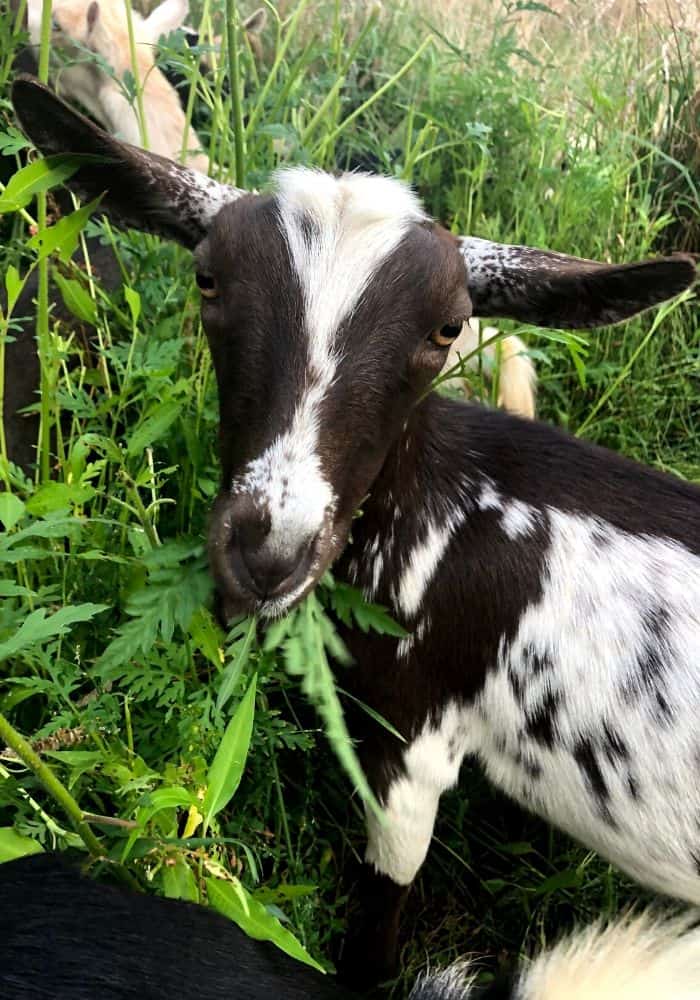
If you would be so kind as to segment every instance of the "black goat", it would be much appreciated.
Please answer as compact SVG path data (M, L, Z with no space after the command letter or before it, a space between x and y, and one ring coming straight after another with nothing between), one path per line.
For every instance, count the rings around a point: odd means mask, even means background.
M209 908L148 895L140 895L91 881L56 855L35 855L0 865L0 996L7 1000L171 1000L175 997L201 997L207 1000L348 1000L354 997L334 980L289 957L270 943L250 939L237 926ZM700 995L700 933L683 920L659 924L644 916L605 928L591 927L564 941L522 968L510 985L504 982L477 989L471 969L465 962L419 979L409 1000L612 1000L689 1000Z
M257 1000L261 998L348 1000L352 997L335 982L283 953L273 944L251 940L237 926L209 908L132 893L85 878L72 866L53 855L37 855L0 865L0 993L4 1000L154 1000L201 996L209 1000Z

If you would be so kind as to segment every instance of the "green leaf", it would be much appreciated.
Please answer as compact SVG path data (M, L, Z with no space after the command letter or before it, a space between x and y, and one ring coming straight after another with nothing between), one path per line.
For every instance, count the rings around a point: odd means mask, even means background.
M19 546L9 551L0 552L0 563L16 563L25 560L37 560L49 558L52 554L48 549L43 549L36 546Z
M340 582L334 582L334 586L330 590L328 597L331 605L336 615L345 625L350 626L352 616L362 631L367 632L371 629L381 634L387 634L400 638L407 636L406 630L393 620L384 606L366 602L361 591L357 588Z
M557 890L569 888L576 888L581 885L582 877L582 873L580 869L568 869L555 874L546 879L535 891L537 895L544 895L549 894Z
M337 687L337 690L346 697L358 705L366 714L389 732L396 738L403 743L407 743L406 738L387 720L379 713L361 700L342 688Z
M24 279L20 278L17 268L10 264L5 271L5 286L7 298L6 307L7 315L11 314L24 285Z
M180 786L171 786L158 789L149 794L147 804L139 809L137 818L140 826L142 827L161 811L174 808L187 807L198 804L196 797L193 793Z
M73 155L59 154L32 162L15 173L11 178L0 198L0 214L16 211L25 207L35 195L62 183L72 175L80 167L80 160Z
M31 143L23 134L13 127L9 126L6 131L0 132L0 155L7 156L12 156L24 149L30 147Z
M323 720L326 734L339 760L364 802L379 818L383 818L383 812L363 772L347 729L333 674L327 658L327 649L342 662L348 662L347 652L315 594L311 593L297 610L292 613L292 622L289 627L289 635L283 647L286 668L290 673L302 676L302 690L316 708Z
M224 661L222 643L223 638L222 631L210 611L203 607L196 610L189 625L189 632L194 648L200 651L217 670L221 670Z
M26 856L44 852L40 844L30 838L19 834L11 827L0 828L0 863L2 863Z
M59 258L65 263L71 258L78 244L79 235L93 212L101 200L100 196L66 216L62 217L54 224L39 231L27 242L27 246L38 251L38 259L41 260L57 250L59 251Z
M0 521L4 527L4 531L10 531L18 522L24 514L25 510L25 505L21 499L14 494L7 492L2 492L0 495Z
M130 287L125 285L124 290L124 294L131 313L133 326L136 327L141 311L141 299L139 293Z
M68 788L71 789L83 774L93 772L104 762L104 754L100 751L78 750L57 750L53 751L45 751L46 756L66 766L69 774L68 781Z
M352 608L355 620L360 629L366 633L371 629L381 634L386 634L400 638L406 637L409 633L394 620L383 606L364 602Z
M207 776L207 790L202 808L205 830L209 827L210 821L232 798L240 783L249 749L254 719L257 675L254 675L246 693L237 708L226 729Z
M149 417L144 420L134 432L128 444L127 451L130 456L141 454L146 447L150 446L153 442L162 437L179 416L182 410L182 403L170 401L162 403L156 407Z
M34 596L34 592L25 587L8 580L0 580L0 598L11 597L30 597Z
M251 616L246 634L234 645L235 655L233 661L224 671L216 702L216 710L220 711L234 692L243 671L248 662L252 644L256 634L256 628L257 622L255 616Z
M210 906L234 922L250 937L256 940L266 940L271 942L291 957L320 971L325 972L322 966L314 960L291 932L282 926L278 919L270 914L264 906L253 898L236 877L230 882L208 876L206 882L208 899Z
M521 856L533 852L533 848L531 844L527 842L513 842L499 845L499 850L505 853L515 856Z
M196 879L190 867L184 859L179 855L174 858L174 864L164 864L161 870L162 882L165 897L173 899L181 899L195 903L199 902L199 894Z
M26 504L27 511L35 516L40 517L55 511L68 509L73 505L82 505L95 496L95 491L92 487L85 485L61 483L57 482L48 482L37 490L29 499Z
M95 325L97 321L97 309L95 303L87 291L77 280L65 278L55 270L52 277L59 289L64 303L69 311L81 321Z
M183 787L177 786L169 786L152 791L148 796L146 804L137 810L136 817L138 828L131 832L121 853L121 862L125 863L129 857L132 847L141 837L146 826L158 813L170 809L197 806L198 802L195 795Z
M73 624L88 621L98 614L107 609L106 605L87 603L76 605L69 605L48 616L45 608L40 608L29 614L15 634L0 645L0 661L52 638L65 635Z
M283 883L275 887L269 886L262 886L256 889L253 894L255 899L265 905L285 903L285 901L308 897L315 894L318 890L318 886L314 884L287 884Z

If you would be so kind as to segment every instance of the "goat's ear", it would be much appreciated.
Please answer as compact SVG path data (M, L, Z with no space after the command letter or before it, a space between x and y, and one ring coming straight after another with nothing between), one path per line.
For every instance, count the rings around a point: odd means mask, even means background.
M188 0L164 0L161 4L153 10L143 24L142 30L154 45L159 38L183 26L188 15L189 7Z
M86 16L86 27L88 37L93 34L100 18L100 7L97 0L92 0L87 9Z
M235 200L246 192L219 183L196 171L184 167L166 158L117 140L72 109L48 88L31 76L18 76L13 85L12 98L19 123L26 134L43 154L76 154L100 159L87 160L69 180L68 185L80 195L91 199L104 194L99 208L118 225L149 232L174 240L192 249L206 235L213 219L223 205Z
M266 8L260 8L243 21L243 29L250 34L257 35L262 33L266 26L268 17Z
M467 267L469 292L475 315L508 317L546 327L587 328L617 323L675 296L691 286L696 278L696 268L691 256L681 254L632 264L610 265L527 247L504 245L477 238L461 237L459 243Z

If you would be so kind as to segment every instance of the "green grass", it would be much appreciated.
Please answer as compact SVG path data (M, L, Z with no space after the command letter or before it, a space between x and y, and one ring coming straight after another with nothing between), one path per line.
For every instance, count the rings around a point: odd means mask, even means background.
M142 883L172 894L203 897L205 878L237 873L259 902L279 908L312 955L327 962L345 927L346 903L338 880L343 867L364 846L360 804L302 689L324 707L326 725L338 726L324 662L338 647L323 615L334 591L320 588L321 602L258 646L246 625L226 637L212 619L204 546L207 512L217 488L215 383L197 312L192 270L185 252L138 234L111 233L129 281L113 300L95 295L99 339L89 359L75 337L51 323L43 348L44 419L63 418L55 449L29 480L0 454L0 477L15 500L0 496L0 712L37 747L82 811L123 823L91 823L105 850ZM364 159L414 183L432 213L458 231L616 261L642 258L660 246L675 207L696 223L700 213L697 188L667 135L654 127L670 107L677 114L696 86L682 36L663 73L657 36L640 28L616 35L590 29L584 51L552 21L552 41L521 49L518 21L534 15L511 6L484 13L484 25L464 52L443 38L445 25L421 21L407 4L387 5L382 14L297 1L266 35L266 64L256 66L242 38L238 60L222 58L208 80L174 38L164 56L185 66L193 87L190 107L216 172L261 187L279 163L311 163L331 169ZM445 797L431 854L407 909L402 991L429 957L434 964L470 951L483 956L486 971L504 957L641 894L607 865L491 791L476 769L465 767L460 790ZM645 462L700 481L700 325L694 300L672 307L654 335L650 316L582 338L522 328L540 370L540 415ZM84 846L59 805L17 757L0 751L0 825L55 848ZM254 674L258 674L255 720L241 786L205 827L195 811L212 782L211 762ZM25 219L19 213L0 216L0 269L33 267ZM11 57L21 40L8 12L0 15L0 109L4 150L14 134L8 99ZM237 63L245 129L236 159L227 73ZM0 159L3 184L20 163L11 151ZM205 21L223 6L216 0L201 8ZM11 317L1 316L0 335L12 334Z

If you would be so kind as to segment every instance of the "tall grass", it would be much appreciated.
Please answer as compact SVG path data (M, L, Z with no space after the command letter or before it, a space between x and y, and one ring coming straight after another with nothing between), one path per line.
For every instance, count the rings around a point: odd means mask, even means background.
M268 912L283 913L314 956L327 960L346 922L339 870L362 846L361 809L300 688L322 700L324 659L339 651L331 633L321 655L289 642L305 636L300 618L261 642L245 622L226 637L214 622L203 544L208 509L217 488L215 383L197 312L192 270L183 251L138 234L121 234L89 222L86 232L112 240L128 277L112 300L93 282L67 271L99 333L89 356L71 332L51 322L43 355L44 413L62 415L49 455L44 435L36 481L0 457L0 522L0 713L30 740L90 821L105 853L163 892L204 899L208 879L239 877ZM572 32L570 6L554 15L535 3L470 6L467 25L431 4L388 3L380 10L366 5L296 0L271 11L265 63L257 66L241 32L229 31L229 48L206 79L199 74L199 56L173 35L161 54L187 75L189 117L200 133L214 172L262 186L279 163L376 167L414 183L432 213L458 231L612 260L642 258L659 246L669 222L668 183L689 212L700 215L696 181L665 143L668 128L694 90L691 35L680 25L672 47L661 46L655 22L628 15L614 34L595 10ZM483 966L554 928L616 906L631 895L630 886L603 863L490 791L476 769L467 768L459 795L446 796L433 850L407 914L406 981L424 964L475 950L490 956ZM582 338L503 324L525 336L539 368L541 416L648 463L700 480L700 327L696 305L691 301L670 309L657 330L650 316ZM0 826L50 847L81 847L80 839L36 774L14 753L0 749ZM245 771L235 797L205 824L199 806L211 786L215 755L256 674L255 717ZM13 14L0 12L0 99L3 184L20 164L22 149L7 98L11 60L22 39ZM24 275L35 260L27 249L27 220L17 213L0 218L2 272ZM222 2L209 0L198 8L204 50L221 26ZM310 614L314 628L337 599L330 580ZM14 315L0 315L0 335L12 336ZM237 145L230 122L242 119ZM321 673L312 681L306 668L311 661ZM240 77L231 91L230 69Z

